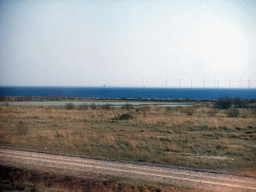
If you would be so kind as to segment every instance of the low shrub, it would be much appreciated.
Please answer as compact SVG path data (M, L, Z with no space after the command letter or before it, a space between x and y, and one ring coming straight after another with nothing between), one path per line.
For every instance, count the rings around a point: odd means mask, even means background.
M16 127L19 135L26 135L28 131L28 127L24 122L20 121L17 125Z
M108 104L103 105L102 108L102 109L106 110L110 110L112 107L112 105L111 105L107 103Z
M165 107L166 112L173 112L172 108L174 107L167 106L169 107Z
M256 108L251 108L251 114L255 115L256 117Z
M135 110L136 112L141 113L145 113L151 109L151 107L149 106L143 106L145 107L140 107Z
M25 101L32 101L33 97L30 95L28 95L25 97Z
M0 101L6 101L7 100L6 96L0 95Z
M191 107L183 107L180 112L182 113L186 113L188 115L193 115L195 112L195 108Z
M184 108L181 106L173 107L169 106L164 108L166 109L166 111L171 113L172 112L182 112L180 111Z
M207 114L211 116L215 116L217 113L218 112L217 109L209 109L207 113Z
M82 104L78 106L78 109L81 110L86 110L90 107L86 104Z
M233 103L236 107L241 108L247 108L247 102L243 99L239 98L235 98L233 101Z
M228 98L220 98L216 100L214 104L214 108L223 109L227 109L231 107L232 103L232 99Z
M127 104L129 103L125 104L122 108L126 110L128 110L133 109L133 105L131 104Z
M90 109L92 110L96 110L97 109L97 105L95 103L91 103L93 104L90 104Z
M123 114L121 115L117 115L113 118L111 119L114 120L126 120L131 119L134 117L130 114Z
M65 108L68 110L74 109L75 107L76 106L72 103L69 103L65 105Z
M26 98L22 96L18 96L17 98L16 96L16 101L24 101L25 99Z
M70 96L66 98L69 100L74 100L74 97Z
M239 114L239 109L234 107L230 107L232 108L227 109L226 113L228 117L237 117Z

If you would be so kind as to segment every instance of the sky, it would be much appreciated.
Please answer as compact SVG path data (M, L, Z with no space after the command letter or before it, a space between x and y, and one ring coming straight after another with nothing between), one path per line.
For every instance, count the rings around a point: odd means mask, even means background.
M183 87L256 88L256 0L136 0L80 0L69 1L65 0L0 0L0 86L38 86L121 87Z

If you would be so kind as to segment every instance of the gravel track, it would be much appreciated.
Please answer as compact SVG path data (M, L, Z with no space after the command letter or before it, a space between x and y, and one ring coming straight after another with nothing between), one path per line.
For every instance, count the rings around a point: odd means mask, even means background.
M0 165L6 165L30 167L32 169L39 167L43 168L44 170L51 169L60 169L75 172L79 174L88 173L111 175L130 178L138 180L151 180L163 182L171 184L187 185L192 186L197 188L201 188L213 191L256 191L256 179L254 178L245 177L215 172L176 168L165 166L140 164L136 163L128 163L116 161L107 161L99 160L83 157L78 157L61 155L57 155L46 153L42 153L18 150L0 148Z

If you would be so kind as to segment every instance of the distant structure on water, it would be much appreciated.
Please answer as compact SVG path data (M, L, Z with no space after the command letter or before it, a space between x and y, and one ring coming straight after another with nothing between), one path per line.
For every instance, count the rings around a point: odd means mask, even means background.
M178 82L179 80L179 88L181 86L181 82L183 79L184 78L180 79L177 79Z

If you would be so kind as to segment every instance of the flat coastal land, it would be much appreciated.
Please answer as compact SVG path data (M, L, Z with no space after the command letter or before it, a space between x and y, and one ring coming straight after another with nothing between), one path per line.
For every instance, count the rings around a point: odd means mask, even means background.
M129 162L142 162L148 164L157 164L195 169L211 170L256 178L256 119L255 102L246 101L246 107L234 106L224 109L215 107L216 101L182 101L157 103L144 101L136 105L133 101L127 101L110 100L100 103L96 100L75 104L76 100L70 100L60 105L46 105L38 103L34 105L13 105L5 101L0 107L0 145L4 147L31 150L56 154L65 154L83 156L88 156L104 160L115 160ZM112 103L123 102L116 105Z

